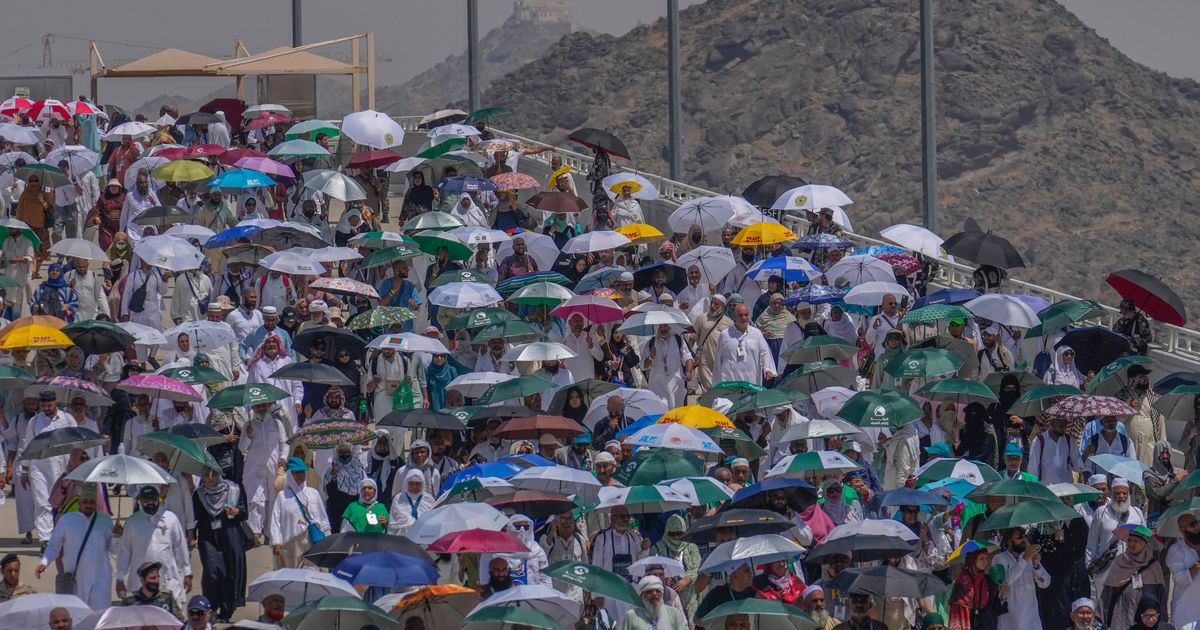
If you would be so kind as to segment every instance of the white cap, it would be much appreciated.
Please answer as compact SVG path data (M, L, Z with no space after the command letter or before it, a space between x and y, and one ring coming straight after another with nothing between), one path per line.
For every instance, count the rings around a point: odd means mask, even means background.
M600 451L595 457L593 461L595 465L604 464L616 464L616 460L612 454L606 451Z
M269 306L265 306L261 309L263 314L264 315L277 315L278 311L276 307L267 305Z
M993 324L982 330L983 334L992 335L1000 335L1000 329L997 324Z
M634 282L634 277L632 273L633 272L625 271L618 276L618 281L623 282Z
M664 589L662 580L656 576L650 575L642 578L637 584L637 590L639 595L643 594L648 591L654 590L663 591Z
M728 298L724 294L716 293L711 296L712 300L717 300L724 304L728 304Z
M1094 611L1096 607L1094 600L1086 597L1082 597L1074 601L1071 606L1071 613L1073 613L1079 609L1085 607L1091 608Z
M329 308L328 304L323 300L315 300L310 303L308 308L310 312L327 312Z
M1110 484L1110 489L1114 489L1120 487L1129 488L1130 483L1127 479L1118 477L1119 478L1114 479L1111 485Z
M813 584L806 587L802 594L802 599L807 599L811 595L817 593L824 593L823 587L818 584Z
M1095 474L1088 477L1087 484L1090 486L1094 486L1101 483L1107 483L1107 476L1103 474Z

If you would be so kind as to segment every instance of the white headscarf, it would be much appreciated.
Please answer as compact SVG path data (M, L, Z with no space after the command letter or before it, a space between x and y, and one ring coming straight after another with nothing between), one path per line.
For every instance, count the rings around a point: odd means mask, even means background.
M360 209L354 209L343 213L336 226L336 231L344 234L348 234L352 232L356 229L350 225L349 221L351 217L357 217L361 222L363 218Z
M487 227L487 215L475 202L472 196L468 193L463 193L453 209L453 214L461 220L466 226ZM465 208L462 204L463 200L469 202Z
M1061 346L1056 349L1054 363L1050 370L1047 373L1045 379L1048 384L1057 385L1071 385L1081 388L1085 377L1078 369L1074 360L1068 365L1064 362L1063 355L1068 350L1075 352L1068 346Z
M832 318L832 311L826 320L824 327L829 334L831 335L853 343L857 340L857 328L850 315L843 310L841 321L834 321Z

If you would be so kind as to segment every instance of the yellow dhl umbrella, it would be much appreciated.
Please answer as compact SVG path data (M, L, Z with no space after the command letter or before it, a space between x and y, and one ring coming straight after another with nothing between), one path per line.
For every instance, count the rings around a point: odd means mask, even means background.
M8 333L21 327L33 324L48 326L57 329L61 329L69 324L66 321L60 318L48 315L33 315L17 318L0 330L0 340Z
M35 324L20 327L8 332L0 341L0 349L27 348L64 348L73 345L72 340L62 332L49 326Z
M725 428L735 428L733 423L724 415L713 409L697 405L689 405L669 410L659 419L657 423L678 423L696 429Z
M622 234L628 238L635 244L649 243L665 238L664 234L656 228L650 225L641 223L636 223L618 227L615 231Z
M749 246L770 245L796 239L797 235L781 224L766 222L760 222L743 228L732 240L731 244L742 246Z

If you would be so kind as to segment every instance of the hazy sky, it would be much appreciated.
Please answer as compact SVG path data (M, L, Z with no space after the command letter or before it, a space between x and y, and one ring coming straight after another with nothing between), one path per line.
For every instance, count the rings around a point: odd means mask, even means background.
M176 47L204 53L232 53L234 38L241 38L252 53L291 43L290 0L110 0L84 3L79 0L40 0L23 4L21 18L0 19L0 67L39 67L42 59L42 33L52 32L66 36L132 43L150 47ZM304 0L304 39L309 42L370 30L376 32L378 54L392 59L376 65L380 84L399 83L466 47L465 0ZM1200 41L1193 36L1200 19L1200 3L1196 0L1060 0L1072 11L1134 60L1174 75L1199 78ZM665 13L664 0L567 0L575 9L576 21L594 31L621 35L639 23L654 21ZM228 80L125 79L102 81L100 98L123 105L137 105L161 93L177 93L193 97L204 95ZM512 12L511 0L479 0L481 33L498 25ZM87 64L87 42L58 38L53 47L54 61ZM151 49L101 43L99 48L109 66L152 53ZM681 0L682 7L699 0Z

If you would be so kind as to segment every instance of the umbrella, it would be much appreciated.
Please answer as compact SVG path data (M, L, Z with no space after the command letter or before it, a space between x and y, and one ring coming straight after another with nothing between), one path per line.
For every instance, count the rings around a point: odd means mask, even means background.
M1149 357L1138 355L1132 355L1119 358L1104 366L1089 382L1086 388L1086 393L1095 394L1117 396L1124 390L1132 385L1137 376L1149 374L1152 361Z
M396 622L385 611L357 597L333 595L308 602L292 611L281 621L281 625L290 630L348 630L360 628L369 625L373 625L383 628L395 628Z
M95 611L76 622L77 627L93 630L178 630L181 624L179 619L166 610L157 606L147 605L134 605L130 606L114 606Z
M267 157L247 156L243 156L236 160L232 165L238 168L253 170L261 172L271 176L282 178L296 178L295 171L290 167L278 161Z
M1128 339L1122 335L1103 327L1096 326L1072 329L1055 344L1055 348L1066 346L1075 350L1075 362L1081 373L1096 372L1122 355L1129 353L1130 348Z
M189 182L208 179L214 175L213 170L203 163L192 160L176 160L157 167L150 174L155 178L163 181L184 182Z
M688 497L694 506L704 506L722 503L732 498L733 492L724 484L710 477L686 477L667 484L673 489Z
M641 605L640 597L627 579L612 572L590 564L576 561L564 560L551 565L544 570L546 575L599 596L610 597L616 600L639 606Z
M599 398L618 389L618 385L610 382L593 379L586 379L558 389L551 400L547 409L547 413L561 414L564 408L570 391L579 391L583 403L586 407Z
M358 593L349 582L334 575L304 568L284 568L266 572L256 578L250 583L246 599L250 601L260 601L272 595L282 595L289 606L297 606L322 597L337 595L357 597Z
M1031 328L1041 323L1037 315L1032 308L1019 299L1013 296L997 294L986 294L969 301L963 305L976 316L1007 326L1022 328Z
M406 534L408 538L419 545L428 545L448 534L473 529L483 529L499 532L508 524L509 518L492 506L481 503L473 503L469 504L455 503L434 508L419 517ZM442 481L446 484L453 476Z
M632 444L635 448L643 446L702 453L712 453L720 455L724 452L719 445L707 435L697 429L677 423L669 424L652 424L634 433L626 442Z
M665 412L658 422L659 424L678 423L694 428L701 429L719 427L734 428L733 423L722 413L710 408L697 405L690 405L675 408Z
M654 485L636 485L627 487L617 487L607 486L600 489L598 495L598 502L595 507L596 511L608 510L620 506L627 508L630 513L640 514L670 512L688 507L692 504L687 496L669 487Z
M504 422L492 435L508 439L536 439L543 434L548 434L561 438L570 438L588 431L575 420L559 416L549 415L533 415L512 418ZM521 377L493 386L501 387L528 377ZM488 404L480 397L479 404Z
M915 395L931 400L943 402L948 402L961 405L976 402L986 405L997 402L997 395L986 385L977 381L954 378L948 378L927 383L916 391Z
M260 262L261 267L268 270L291 275L314 276L324 273L324 269L321 263L312 259L309 255L293 251L279 251L263 258Z
M777 534L764 534L740 538L723 543L716 547L703 562L699 570L702 574L733 570L744 564L756 565L765 564L779 560L790 560L803 553L803 549L793 541Z
M539 521L544 521L556 515L571 511L577 507L576 503L565 495L556 493L525 490L517 490L513 492L499 493L495 496L486 500L486 503L508 514L523 514ZM551 464L548 460L542 460Z
M378 427L391 426L411 428L460 431L465 428L464 423L457 417L452 414L431 410L396 410L389 413L377 421Z
M347 164L348 168L369 169L376 169L393 163L402 159L401 155L391 150L384 149L382 150L370 150L361 152L354 155Z
M630 244L632 242L625 236L616 231L597 230L574 237L567 241L562 248L562 253L573 254L582 254L619 248Z
M1162 322L1183 327L1187 321L1185 305L1180 297L1160 279L1135 269L1125 269L1111 273L1105 280L1124 299L1132 300L1136 307L1146 312L1149 316Z
M897 597L920 598L939 595L950 589L947 584L931 574L888 565L872 567L858 567L846 569L830 582L830 586L854 594L863 594L879 597Z
M575 357L576 353L560 343L550 342L533 342L512 347L503 354L501 359L505 361L523 362L563 360Z
M209 183L210 188L233 189L244 189L274 186L276 183L274 179L265 174L253 170L242 168L225 171L215 176Z
M922 506L926 505L943 506L948 502L943 498L930 492L906 488L898 488L884 494L881 506Z
M874 307L880 305L885 297L890 295L898 299L906 299L910 297L906 289L893 281L872 281L856 285L842 298L846 303L861 306Z
M534 616L533 619L550 618L554 625L550 628L573 628L580 615L581 609L580 603L567 597L552 587L540 585L518 585L503 591L497 592L476 606L466 618L468 622L489 618L500 617L500 613L484 612L496 608L510 608L523 609L525 613L532 612L541 613L541 616ZM504 618L520 619L519 623L526 623L532 619L528 617L507 617L517 611L510 613L504 613ZM545 622L537 621L537 625Z
M27 348L64 348L73 345L71 339L61 331L48 326L32 324L19 327L4 334L0 339L0 349Z
M575 495L585 502L590 502L596 499L600 485L598 479L588 471L578 470L565 465L533 467L523 470L510 479L509 483L518 489L553 493L565 496Z
M470 282L492 284L493 280L484 274L474 270L462 269L439 274L433 281L430 288L436 288L454 282Z
M765 222L759 222L744 227L737 233L731 241L732 244L740 246L760 246L776 244L796 239L797 235L785 227L777 223Z
M881 230L880 235L884 238L906 248L930 257L945 257L942 247L944 240L924 227L906 224L897 224Z
M358 444L372 440L375 436L374 432L364 424L354 421L333 420L309 421L288 441L293 444L300 444L310 449L331 449L342 443Z
M38 132L33 129L8 123L0 123L0 138L17 145L27 146L41 143L41 137Z
M66 145L51 152L44 159L45 163L57 165L61 161L67 161L71 171L78 174L92 170L99 162L99 154L81 145Z
M159 374L134 374L119 383L116 388L136 395L143 394L157 398L174 401L189 402L198 402L203 400L202 396L196 392L192 386Z
M778 196L771 205L771 209L801 209L815 212L828 207L839 207L852 204L852 200L840 190L832 186L812 184L805 184L785 191Z
M467 175L444 178L437 183L437 187L442 191L442 194L467 192L471 193L480 192L493 192L499 189L497 185L489 179Z
M349 556L343 560L332 570L331 574L356 585L361 585L394 588L435 584L438 579L438 572L434 565L427 560L389 551L378 551Z
M113 352L122 352L134 344L134 336L113 323L100 320L88 320L71 324L62 329L63 333L69 337L73 343L81 348L88 354L99 354Z
M880 282L895 283L895 273L888 263L873 256L865 255L846 256L826 270L825 275L826 281L833 286L839 286L844 283L857 286L871 282ZM899 295L908 295L905 290Z
M356 143L377 149L384 149L401 145L404 140L404 132L400 124L383 113L369 109L344 116L342 121L341 132Z
M843 420L835 418L828 419L822 418L814 418L806 422L802 422L788 427L778 440L781 444L801 440L824 438L839 436L856 435L862 432L857 426Z
M604 297L592 295L573 295L552 310L551 314L566 321L576 314L582 316L586 322L593 324L603 324L623 320L623 314L619 305L614 301Z
M801 341L783 350L782 355L788 363L801 363L822 362L828 359L847 359L854 356L857 352L857 348L851 343L840 338L827 335L815 335L806 337Z
M1160 537L1171 538L1182 538L1183 534L1178 523L1179 519L1186 513L1200 519L1200 498L1190 498L1190 499L1173 504L1159 515L1156 526L1156 532Z
M980 292L973 289L959 288L947 288L930 293L917 299L913 304L913 308L921 308L929 305L940 304L962 304L981 295Z
M412 311L404 307L379 306L359 314L350 319L347 327L351 330L368 330L376 328L387 328L393 325L400 325L407 321L414 319L415 315Z
M453 234L447 231L427 230L417 234L413 238L422 252L431 255L436 255L440 249L445 248L450 260L461 261L471 258L475 252L469 247L465 245Z
M809 396L803 392L786 389L773 389L760 392L751 392L737 399L725 415L732 417L748 411L757 411L790 405L796 402L810 400Z
M80 258L96 262L108 262L108 255L96 244L89 240L80 238L68 238L54 243L51 247L51 253L74 258Z
M365 353L366 343L362 338L345 329L329 326L316 326L304 330L297 334L293 340L293 351L308 356L313 343L319 340L326 342L327 356L335 356L340 349L348 349L353 357L361 358Z
M338 171L324 170L316 170L303 173L305 189L317 191L342 201L366 200L366 192L358 182Z
M797 390L810 395L820 390L833 386L843 387L854 385L855 372L831 359L822 361L803 364L789 374L781 384L781 387Z
M320 248L329 245L320 235L319 231L314 227L294 222L288 222L282 224L269 226L263 229L256 240L267 246L279 251L296 248Z
M403 624L414 618L422 620L425 628L450 628L461 627L465 616L481 599L476 590L456 585L449 584L428 586L409 593L397 594L398 599L391 608L391 614ZM382 598L375 603L382 607Z
M729 628L727 620L734 616L745 617L755 630L813 630L821 627L799 608L777 601L758 599L742 599L727 602L712 609L701 620L710 628Z
M917 537L899 521L887 519L867 519L837 526L828 533L824 541L809 554L805 561L818 562L825 559L841 555L848 556L852 561L859 562L874 561L897 555L906 555L914 550L918 541Z
M1094 466L1117 477L1122 477L1139 486L1143 486L1143 475L1149 468L1137 459L1111 454L1102 454L1089 457L1087 461Z
M1006 239L990 232L974 230L957 233L945 240L942 246L948 254L965 259L980 265L989 265L1003 269L1008 269L1025 266L1023 259L1014 246Z
M373 349L392 348L402 352L422 352L432 354L449 354L449 350L439 340L408 332L395 335L380 335L366 346Z
M1130 405L1118 399L1107 396L1080 394L1069 396L1061 400L1044 411L1045 415L1073 418L1082 418L1133 415L1137 413Z
M113 454L89 461L81 465L67 475L66 479L88 483L169 485L175 482L172 475L152 462L141 458L123 454Z
M436 305L459 309L470 309L491 306L499 302L503 299L497 291L489 285L481 283L458 282L445 285L432 290L429 295L429 302Z
M215 236L215 232L205 226L184 223L180 223L172 226L165 231L164 234L190 241L194 240L200 243L204 243L209 239Z
M792 528L794 524L788 519L771 510L753 509L729 509L693 521L682 539L702 545L714 542L719 529L734 528L738 537L744 537L765 534L780 534Z
M1042 323L1042 331L1052 331L1062 329L1084 320L1102 316L1106 314L1105 309L1099 304L1091 300L1071 299L1057 302L1038 312L1038 316Z
M32 106L33 102L27 98L14 95L4 100L0 105L0 115L12 117L19 113L26 112Z
M609 131L592 128L583 128L568 134L568 139L583 145L596 151L601 151L617 157L630 159L628 150L622 141Z
M861 427L884 428L897 429L923 416L920 405L910 397L898 391L868 391L858 392L850 398L837 413L837 416Z
M69 454L76 448L85 449L105 444L105 437L88 428L76 426L70 426L44 431L38 434L27 444L22 452L16 458L21 461L44 459L50 457Z
M540 269L549 269L553 267L560 254L560 250L551 237L533 232L525 232L514 235L514 239L519 238L524 240L527 246L527 254L533 257ZM513 243L511 240L501 243L494 256L495 260L501 260L513 254Z
M1175 420L1192 421L1196 415L1196 399L1200 392L1200 385L1179 385L1160 397L1152 403L1153 408L1161 413L1168 420Z
M453 389L462 393L464 397L474 399L478 398L498 383L516 378L512 375L502 373L486 371L482 372L470 372L458 376L447 385L447 389Z
M755 206L767 208L787 190L807 185L807 182L800 178L786 175L773 175L763 177L750 184L742 193L741 197Z
M526 468L521 465L509 460L501 460L501 461L478 464L470 466L450 475L443 480L443 486L453 487L459 484L469 481L488 478L504 480L513 476Z
M309 362L302 363L291 363L270 374L268 378L295 380L308 383L343 386L355 384L339 370L331 365Z
M15 388L22 388L34 382L35 378L31 373L21 368L13 366L0 366L0 389Z
M168 470L173 473L182 473L201 476L205 470L221 471L220 465L204 446L186 437L167 431L155 431L137 437L137 451L148 456L161 452L168 457Z
M495 244L510 241L512 237L500 230L485 228L474 226L465 226L463 227L454 228L451 232L456 236L465 244L473 246L484 244ZM504 175L510 175L513 173L505 173Z
M340 131L334 123L324 120L308 120L296 124L290 127L285 133L285 139L294 139L306 136L314 140L317 134L324 135L329 138L334 138L340 135Z
M202 351L224 347L237 342L236 336L229 324L222 322L205 321L184 322L163 332L164 337L174 339L181 334L186 334L191 338L191 342L194 347Z
M982 504L987 497L998 497L1022 499L1037 499L1053 501L1059 498L1057 494L1041 483L1016 479L1001 479L984 483L967 494L966 498Z
M915 471L916 481L916 486L923 486L929 483L952 477L966 480L977 486L990 481L1000 480L1000 474L992 467L984 463L958 458L936 458L930 460Z
M69 401L76 397L83 397L89 406L111 406L114 402L105 391L93 383L72 377L58 376L44 376L38 378L34 383L27 386L24 391L24 395L35 397L42 392L47 391L54 392L61 401Z
M907 352L887 365L885 369L886 373L897 378L929 378L954 373L962 367L964 360L956 354L943 348L918 348Z
M353 532L333 533L315 544L304 554L304 558L322 568L331 569L347 557L355 555L382 551L393 552L431 562L433 558L419 545L406 536L392 535L382 536L375 534Z
M722 511L740 508L759 509L774 509L772 495L777 491L783 491L788 506L793 510L799 512L817 502L816 490L809 482L799 479L794 479L784 477L763 480L737 491L732 499L722 507Z
M226 435L217 431L204 423L186 423L171 426L164 432L184 437L195 442L204 447L207 447L226 442Z
M980 526L979 531L983 532L1069 521L1081 516L1072 508L1065 505L1059 500L1028 499L1016 503L1004 506L998 509Z
M1023 417L1040 415L1063 398L1083 394L1079 388L1068 385L1043 385L1026 391L1013 404L1008 411L1009 414Z
M81 620L92 612L90 607L82 600L74 594L28 593L28 594L13 598L0 604L0 619L4 620L6 626L12 628L20 628L24 630L50 630L49 619L49 611L59 608L67 609L72 619Z
M802 478L831 473L842 473L860 469L859 465L855 463L840 453L835 451L822 450L800 453L786 456L778 462L765 474L765 478L771 478L789 476Z
M204 258L202 253L187 241L176 237L164 235L156 235L142 238L135 247L135 254L151 265L173 272L177 272L194 269L199 269Z
M210 409L226 409L270 403L288 398L291 394L275 386L263 383L264 384L245 384L233 385L222 390L208 400L207 405Z
M765 281L774 276L780 276L787 282L810 282L821 276L822 272L806 259L792 256L776 256L761 260L749 268L745 274L746 278L757 281Z

